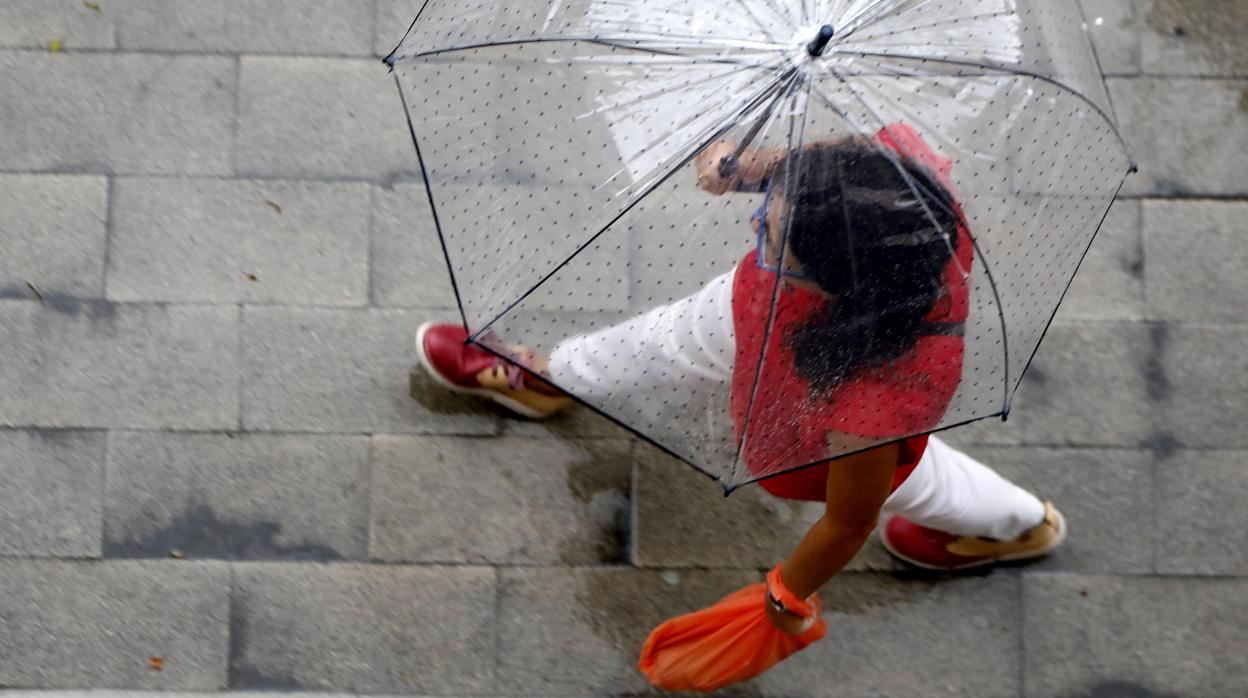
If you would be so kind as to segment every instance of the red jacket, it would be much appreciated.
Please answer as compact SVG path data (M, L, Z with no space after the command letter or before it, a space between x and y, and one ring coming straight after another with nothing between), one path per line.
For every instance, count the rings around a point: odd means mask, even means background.
M748 438L742 455L751 474L771 494L790 499L824 501L826 488L828 433L838 432L887 441L936 429L957 389L962 371L963 338L951 335L922 335L908 353L883 367L861 371L826 395L812 398L810 383L796 371L793 352L784 343L792 328L807 323L824 308L826 300L818 294L795 286L781 289L770 335L765 332L776 283L774 274L757 266L753 251L739 265L735 273L732 300L736 345L731 408L739 440L749 409ZM965 323L969 310L968 278L974 251L964 222L958 226L958 250L945 269L945 290L924 321L939 324ZM894 125L878 133L875 140L927 167L949 189L950 160L936 155L909 126ZM893 489L901 484L918 463L926 447L928 436L904 438ZM764 364L758 366L765 336L767 343ZM759 388L750 408L756 374Z

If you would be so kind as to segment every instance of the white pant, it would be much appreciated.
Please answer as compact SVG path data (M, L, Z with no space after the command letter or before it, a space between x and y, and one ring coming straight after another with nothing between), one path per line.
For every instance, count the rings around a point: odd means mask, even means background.
M608 398L622 391L630 392L682 384L731 383L735 351L731 304L732 272L716 278L695 294L615 326L563 341L549 356L551 377L562 387L587 398ZM1043 502L982 464L933 436L913 474L885 501L884 512L901 515L921 525L959 535L1010 539L1039 524L1044 518Z

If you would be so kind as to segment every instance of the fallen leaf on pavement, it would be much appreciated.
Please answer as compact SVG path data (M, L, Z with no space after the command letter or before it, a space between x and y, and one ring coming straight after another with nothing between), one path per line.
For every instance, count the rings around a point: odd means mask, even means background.
M59 40L52 40L48 42L47 47L50 52L57 53L61 52L63 49L63 41L58 39Z
M169 554L172 558L181 560L185 558L185 553L179 549L172 549Z
M93 11L98 13L102 11L102 8L100 4L96 2L83 2L84 6L89 9Z
M149 661L149 664L152 670L157 671L163 670L164 664L164 660L162 657L158 657L152 656Z
M243 277L252 282L258 282L258 275L250 273L245 273Z
M283 210L281 206L275 202L267 199L265 203L275 210L278 214L282 214Z

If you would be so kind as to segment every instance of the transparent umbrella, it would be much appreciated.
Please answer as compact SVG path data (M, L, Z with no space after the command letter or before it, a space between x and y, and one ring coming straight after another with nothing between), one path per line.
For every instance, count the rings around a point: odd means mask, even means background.
M1008 412L1012 396L1131 165L1077 0L427 0L400 46L387 59L404 98L433 216L470 340L506 357L732 488L848 453Z

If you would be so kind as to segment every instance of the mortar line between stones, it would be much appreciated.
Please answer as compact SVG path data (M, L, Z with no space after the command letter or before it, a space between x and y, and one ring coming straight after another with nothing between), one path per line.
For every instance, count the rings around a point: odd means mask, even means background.
M366 226L367 238L366 277L367 285L366 293L368 308L379 308L376 293L376 271L375 266L377 257L375 248L376 240L375 226L377 201L376 186L369 186L368 191L368 210Z
M333 53L304 53L274 52L270 53L244 50L212 50L208 49L178 50L134 47L113 49L65 46L57 53L62 56L81 55L110 55L123 56L132 55L171 58L185 57L192 58L231 58L252 57L287 60L298 59L359 61L376 62L371 45L366 49L366 53L353 54ZM50 53L47 47L37 46L33 47L3 46L0 50L0 54L25 54L46 56Z
M123 427L92 425L72 425L0 424L0 433L41 431L60 432L106 432L111 430L130 433L161 433L173 435L222 435L243 434L251 436L361 437L444 438L493 440L502 436L522 440L542 440L552 438L548 435L516 433L502 435L484 432L383 431L345 431L296 429L250 428L243 432L230 428L195 428L155 426L149 427ZM1043 449L1073 451L1112 451L1133 452L1150 450L1147 444L1124 445L1017 443L1010 444L975 442L963 442L960 447L979 449ZM1191 446L1182 446L1179 451L1199 453L1242 453L1248 450L1248 446ZM577 437L588 441L617 440L628 437L606 435ZM483 411L469 416L491 417L490 412Z
M184 173L166 173L118 172L105 168L81 167L58 167L27 169L8 169L0 167L0 175L19 176L78 176L115 177L125 179L166 179L241 182L315 183L344 185L361 184L390 188L400 185L421 185L424 181L415 173L394 173L386 177L363 177L355 175L330 176L326 175L250 173L237 171L228 175ZM1248 202L1248 191L1233 193L1194 192L1190 193L1123 193L1118 196L1118 200L1131 201L1191 202Z
M492 650L493 654L493 666L491 683L494 688L501 688L502 680L503 633L502 626L502 593L503 579L502 568L498 565L494 565L493 627L494 633Z
M244 304L240 303L237 306L237 332L235 348L235 357L237 372L236 395L236 427L239 433L246 433L244 414L245 405L246 359L244 348L245 341L246 323Z
M155 56L169 58L185 57L204 58L252 57L287 60L300 59L358 61L376 61L375 42L362 53L309 52L305 53L285 52L260 52L252 50L213 50L209 49L179 50L135 47L127 48L98 48L65 46L59 51L59 55L98 55L102 54L122 56L128 55ZM1147 72L1142 67L1137 71L1124 72L1114 71L1103 73L1106 78L1122 81L1146 79L1193 80L1204 81L1248 81L1248 73L1199 73L1193 74L1162 72ZM0 53L44 55L49 53L46 46L0 46Z
M1155 451L1151 456L1150 479L1151 494L1150 492L1151 512L1148 523L1149 527L1149 535L1150 569L1155 575L1161 575L1158 562L1158 546L1159 548L1157 514L1160 502L1159 481L1159 475L1161 456Z
M103 560L108 558L107 549L106 523L108 519L109 510L108 485L112 466L111 458L113 434L112 430L106 430L102 439L101 470L98 486L100 494L99 558Z
M637 452L638 444L637 439L631 439L629 447L630 471L629 522L628 541L626 553L626 558L631 566L638 567L638 560L637 547L640 513L639 508L640 490L640 466Z
M379 0L372 0L371 5L371 13L370 44L369 49L372 56L378 59L383 57L377 53L377 46L381 39L380 32L380 20L379 16L380 10L380 4Z
M235 688L234 677L235 667L242 654L241 641L236 632L236 625L240 620L237 597L236 563L232 562L228 564L227 612L226 633L227 631L225 686L226 691Z
M349 175L334 176L297 174L286 175L240 172L222 174L116 172L107 168L85 167L52 167L29 169L0 169L0 175L15 176L85 176L103 177L112 176L125 179L178 180L236 182L270 182L296 184L309 183L348 185L356 184L373 185L389 188L399 185L420 185L423 181L417 176L410 178L401 173L397 176L371 178Z
M435 569L496 570L500 573L507 569L613 573L634 572L658 574L668 571L687 573L763 572L763 568L748 566L728 567L678 566L644 567L594 564L566 565L555 562L530 563L526 562L398 562L350 560L333 560L327 561L273 557L250 559L199 557L173 559L164 554L148 557L118 557L100 558L83 556L61 557L41 557L30 555L0 555L0 566L10 562L54 564L84 563L99 564L126 562L143 565L226 565L230 567L260 567L278 564L304 567L310 569L341 568ZM1206 574L1191 573L1113 572L1095 572L1066 570L1026 572L1027 577L1088 578L1093 577L1136 581L1143 580L1169 580L1179 582L1233 582L1248 583L1248 575L1232 573ZM838 576L855 577L885 577L907 582L931 581L932 577L923 574L878 569L842 571Z
M1026 571L1016 576L1017 611L1018 615L1017 646L1019 654L1017 695L1021 698L1026 698L1026 671L1027 667L1026 636L1027 627L1025 597Z
M367 452L367 463L366 484L367 488L365 520L365 558L370 564L376 562L374 554L375 527L374 520L374 500L376 489L375 485L376 479L375 471L377 462L376 453L376 434L370 434Z
M113 244L114 214L116 190L116 176L112 174L107 174L106 181L105 234L103 254L103 263L101 274L100 298L108 300L108 283L111 260L111 253Z
M231 141L228 153L228 167L236 179L238 173L237 160L237 155L239 147L239 136L241 116L242 80L242 61L241 56L236 56L234 62L234 77L235 81L233 93L234 101L232 107Z

